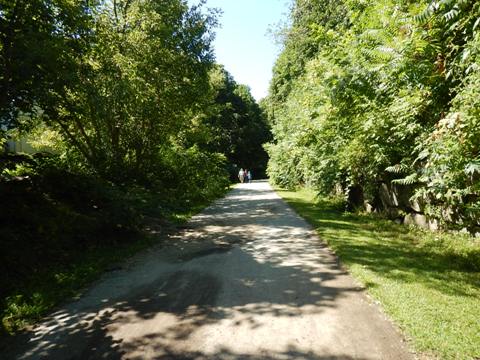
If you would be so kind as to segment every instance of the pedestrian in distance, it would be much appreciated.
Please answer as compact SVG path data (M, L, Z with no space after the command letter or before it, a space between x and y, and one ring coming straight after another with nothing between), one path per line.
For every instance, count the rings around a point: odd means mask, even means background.
M252 173L249 169L247 172L247 175L248 183L251 183L252 181Z
M241 168L238 174L238 177L241 183L244 183L245 177L245 170L244 172L243 168Z

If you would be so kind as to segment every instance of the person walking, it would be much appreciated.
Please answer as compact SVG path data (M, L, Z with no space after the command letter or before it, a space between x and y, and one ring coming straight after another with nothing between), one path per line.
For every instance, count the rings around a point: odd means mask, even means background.
M249 171L248 169L247 174L248 183L251 183L252 181L252 174L250 170Z
M242 167L241 169L240 167L240 170L238 174L238 177L241 183L244 183L245 177L245 172Z

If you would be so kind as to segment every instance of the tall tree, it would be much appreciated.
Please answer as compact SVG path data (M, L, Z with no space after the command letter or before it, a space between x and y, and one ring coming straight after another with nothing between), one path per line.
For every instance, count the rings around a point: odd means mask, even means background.
M57 98L56 114L51 114L46 121L59 128L64 135L87 160L96 171L106 177L115 180L139 177L148 173L155 164L162 147L168 147L179 131L189 123L192 109L201 105L208 86L208 70L211 66L213 57L210 47L211 34L210 30L216 19L208 15L203 15L198 7L189 8L186 2L178 0L154 1L130 0L117 0L102 6L95 17L94 44L82 59L82 66L77 73L78 82L68 84L66 95Z
M264 173L268 157L262 145L270 139L270 130L263 113L253 97L248 87L236 83L231 75L221 66L217 65L210 74L212 104L207 109L203 122L208 135L204 140L204 147L210 151L224 154L230 164L248 168L254 170L259 176Z
M416 196L421 199L426 213L442 220L479 226L479 198L478 131L476 116L479 107L472 85L477 83L480 28L480 2L471 0L406 1L381 0L370 2L352 0L339 3L339 16L323 17L322 13L337 8L335 2L298 0L292 10L292 23L285 38L284 49L276 63L267 106L270 120L273 125L274 142L269 145L269 173L273 180L287 186L308 184L327 194L340 184L346 192L355 190L362 193L368 201L377 202L381 183L416 186ZM313 44L304 53L296 51L299 44Z

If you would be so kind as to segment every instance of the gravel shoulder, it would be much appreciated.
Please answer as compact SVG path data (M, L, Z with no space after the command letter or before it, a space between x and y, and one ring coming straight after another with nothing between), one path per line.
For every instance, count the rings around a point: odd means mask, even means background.
M135 257L118 270L108 273L80 299L55 312L22 338L6 357L20 359L349 359L409 359L413 358L398 332L376 305L371 303L361 288L339 264L337 260L306 222L301 218L262 180L248 184L241 184L204 211L191 219L183 229L171 235L167 245L154 248Z

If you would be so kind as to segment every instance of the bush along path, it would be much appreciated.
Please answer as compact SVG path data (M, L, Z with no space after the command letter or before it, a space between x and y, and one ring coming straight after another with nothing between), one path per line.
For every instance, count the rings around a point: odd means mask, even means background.
M25 169L21 176L0 177L0 202L8 205L0 218L0 313L1 317L0 342L8 342L8 338L39 319L54 307L68 299L79 295L84 288L104 272L116 267L116 263L146 248L163 241L163 234L171 231L191 216L225 193L227 181L219 182L215 190L196 191L196 197L185 195L186 191L172 199L160 191L132 185L119 186L88 174L72 173L55 163L55 158L34 158L15 156L15 163ZM171 188L169 194L176 194Z
M120 269L106 275L79 300L59 309L19 340L7 355L24 359L115 358L262 359L409 359L413 358L396 329L364 294L362 289L346 272L305 221L296 214L270 187L267 182L256 182L249 184L242 184L189 221L181 231L171 236L167 246L139 254Z
M266 146L269 156L268 175L276 185L290 189L306 184L325 195L342 192L349 198L350 206L386 212L394 219L426 226L480 233L480 39L480 2L476 0L359 1L343 0L296 0L292 2L289 25L280 32L283 47L275 64L269 93L265 102L274 140Z

